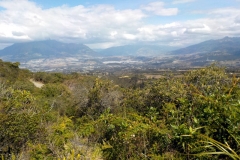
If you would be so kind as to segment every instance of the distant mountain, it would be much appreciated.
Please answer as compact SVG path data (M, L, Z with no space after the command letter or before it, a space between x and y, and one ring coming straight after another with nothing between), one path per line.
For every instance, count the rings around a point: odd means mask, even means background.
M171 53L175 55L185 54L200 53L220 52L234 55L239 55L240 57L240 37L224 37L226 38L215 40L210 40L184 48L172 51Z
M0 50L0 57L5 60L16 61L20 61L20 62L29 60L33 59L48 58L61 58L68 57L85 56L83 55L90 56L95 56L98 54L85 45L81 44L69 43L64 43L53 40L46 40L44 41L38 41L22 43L17 43L5 48L2 50Z
M108 48L100 51L99 50L99 54L103 56L155 56L163 54L177 48L174 48L166 46L148 45L126 45L124 46L120 46Z

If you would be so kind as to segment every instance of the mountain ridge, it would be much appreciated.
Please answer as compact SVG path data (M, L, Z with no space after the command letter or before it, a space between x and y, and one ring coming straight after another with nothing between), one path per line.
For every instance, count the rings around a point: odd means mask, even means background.
M183 48L169 52L174 55L187 54L200 53L215 52L219 51L224 52L231 54L235 54L239 52L240 52L240 37L223 37L225 38L214 40L210 40L206 41L196 44Z
M150 45L143 45L137 44L135 45L126 45L113 47L107 48L103 50L99 51L100 55L107 56L142 56L154 56L161 55L168 52L172 50L173 49L169 49L171 48L166 46Z
M36 41L20 43L16 43L1 50L0 51L0 56L5 60L21 61L34 59L45 58L66 57L76 56L83 55L88 55L94 56L98 54L87 46L82 44L72 43L64 43L54 40L45 40L43 41Z

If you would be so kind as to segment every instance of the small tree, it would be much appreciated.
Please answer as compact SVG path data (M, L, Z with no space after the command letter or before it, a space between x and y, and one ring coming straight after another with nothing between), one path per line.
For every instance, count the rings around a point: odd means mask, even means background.
M36 106L34 97L32 96L30 92L26 91L16 90L10 89L2 89L1 92L2 98L1 96L0 117L1 117L0 122L0 150L6 150L6 148L10 148L14 152L19 152L26 144L30 140L34 141L38 139L39 135L41 134L40 129L40 124L38 110Z

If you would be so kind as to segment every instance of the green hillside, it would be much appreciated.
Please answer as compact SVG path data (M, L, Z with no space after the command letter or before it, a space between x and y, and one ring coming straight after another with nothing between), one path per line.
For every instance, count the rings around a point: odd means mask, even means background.
M92 76L86 76L76 73L65 74L59 73L33 72L17 68L20 64L0 61L0 159L96 159L170 159L240 159L240 105L239 101L240 93L240 80L233 75L229 76L224 69L213 65L205 68L190 71L181 76L175 76L170 73L165 75L161 78L142 81L140 86L130 86L118 84L105 78L99 78ZM31 82L38 82L44 84L39 89ZM135 83L138 84L138 78Z

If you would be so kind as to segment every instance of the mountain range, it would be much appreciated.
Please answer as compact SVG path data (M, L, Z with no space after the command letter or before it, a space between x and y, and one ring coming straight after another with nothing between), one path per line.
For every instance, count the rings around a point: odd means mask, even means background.
M179 49L166 47L167 46L145 45L128 45L108 48L97 52L94 51L84 44L68 43L59 42L54 40L36 41L31 42L19 43L14 44L1 50L0 51L0 58L4 60L24 62L35 59L52 59L73 57L77 57L78 59L82 57L90 57L94 58L98 57L115 56L156 56L156 57L161 55L170 56L176 56L192 54L193 55L200 55L200 58L205 59L209 58L217 60L228 59L233 59L240 58L240 37L225 37L222 39L205 41L201 43L189 46L188 47Z

